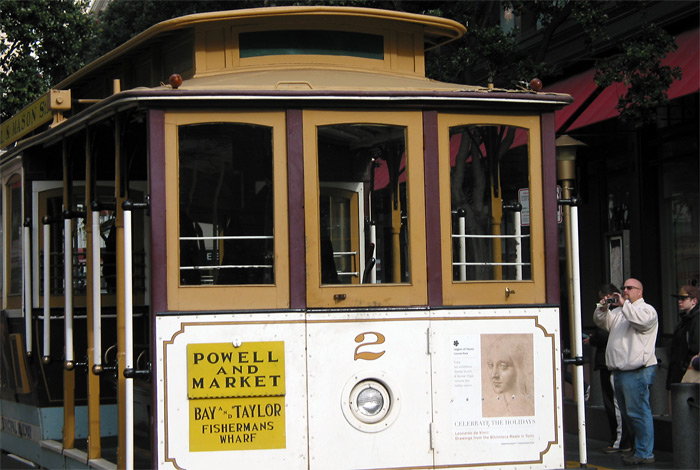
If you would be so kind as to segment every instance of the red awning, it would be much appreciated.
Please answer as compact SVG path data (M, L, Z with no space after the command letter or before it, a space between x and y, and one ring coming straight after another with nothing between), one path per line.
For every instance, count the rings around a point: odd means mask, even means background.
M668 94L669 99L674 99L700 90L700 30L696 29L681 34L676 37L678 49L667 56L663 61L663 65L677 66L681 67L683 74L682 79L671 84ZM567 131L583 127L618 116L616 106L620 97L626 92L628 87L619 83L614 83L602 92L583 112L580 117L568 127ZM546 91L552 91L568 93L574 97L574 103L555 113L555 123L557 132L563 123L578 109L586 98L595 90L596 86L593 81L594 69L581 73L548 87Z
M672 53L663 61L663 65L680 66L683 72L683 76L681 80L673 82L669 90L669 99L674 99L689 94L697 92L700 88L700 28L680 34L676 38L678 49Z
M558 131L564 123L568 120L595 90L597 87L593 80L595 69L590 69L585 72L569 77L543 89L543 91L569 94L574 98L574 102L560 110L555 112L555 127Z

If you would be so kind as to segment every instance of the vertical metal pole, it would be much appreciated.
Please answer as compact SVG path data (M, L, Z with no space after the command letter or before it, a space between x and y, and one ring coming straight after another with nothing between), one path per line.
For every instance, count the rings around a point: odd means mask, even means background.
M117 282L116 302L117 306L117 393L118 425L118 441L117 468L127 468L127 458L126 447L127 431L126 404L127 400L126 383L124 375L125 365L125 315L124 272L125 267L124 238L124 212L122 204L126 198L126 193L124 177L124 162L121 157L122 115L116 115L114 124L115 180L116 215L114 229L116 230L117 240L116 266Z
M400 234L402 222L401 217L401 204L400 191L397 186L397 196L396 194L397 202L396 201L397 207L391 206L393 207L392 214L392 246L393 268L393 283L401 283L401 257Z
M377 248L376 225L373 221L370 225L370 240L371 246L375 247L374 250L374 255L375 261L378 257ZM377 268L376 261L371 270L370 275L370 284L376 284L376 278Z
M67 142L63 139L62 146L63 174L64 239L64 344L64 349L63 414L64 421L63 432L63 449L73 449L75 445L75 365L73 356L72 325L73 284L72 279L72 223L70 211L72 207L72 179L70 157L67 146Z
M47 364L50 360L50 308L51 294L50 290L51 280L51 274L50 266L51 262L50 249L50 238L51 234L50 227L50 222L46 217L43 222L43 311L43 362Z
M579 258L578 215L577 207L574 204L571 208L571 215L570 219L571 229L571 235L570 242L571 250L572 272L574 317L574 339L573 344L575 357L583 357L581 313L580 270ZM580 462L583 467L587 462L586 435L585 412L585 401L583 364L576 364L576 388Z
M499 236L501 235L501 226L502 212L500 199L494 198L494 206L491 227L492 225L492 234L495 237L492 239L493 269L493 280L502 280L502 266L497 263L502 263L502 250L501 246L502 240Z
M458 242L459 249L458 258L459 262L461 263L459 267L460 276L459 281L466 281L466 273L467 269L466 264L466 240L465 236L466 232L466 219L463 209L458 209L458 233L459 237Z
M516 272L516 280L522 280L522 236L521 219L521 215L520 211L513 211L514 217L515 252Z
M65 357L66 367L70 369L74 366L73 331L73 277L72 269L73 265L72 260L72 220L69 215L64 220L64 279L65 301L65 320L64 325L65 347Z
M92 155L92 143L90 130L86 129L84 147L85 153L85 216L84 221L86 232L86 269L87 345L87 361L88 365L87 380L88 433L87 452L89 460L101 458L101 437L100 378L97 372L101 372L101 366L95 366L95 357L101 365L101 330L100 326L101 317L100 300L101 296L100 273L100 236L99 213L92 212L88 206L88 202L95 199L97 194L96 180L94 168L95 160Z
M134 370L133 357L133 312L132 289L132 241L131 218L132 214L131 210L124 210L124 292L125 316L124 320L125 352L125 368L129 370ZM125 381L126 441L126 469L130 470L134 468L134 439L133 378L129 377Z
M27 356L32 356L32 340L33 336L32 331L32 295L31 272L31 227L26 222L23 228L23 260L24 282L24 313L25 317L26 349Z
M101 335L101 245L100 210L92 211L92 276L93 296L92 300L93 316L93 366L102 367L101 358L102 354Z

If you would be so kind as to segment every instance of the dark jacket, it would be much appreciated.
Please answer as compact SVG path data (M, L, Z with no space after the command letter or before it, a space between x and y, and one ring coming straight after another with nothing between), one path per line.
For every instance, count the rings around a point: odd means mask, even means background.
M589 336L591 345L595 347L594 364L594 370L607 369L605 356L609 333L609 332L599 327L596 327L595 331Z
M699 321L700 315L699 311L700 303L693 308L693 309L682 316L680 321L674 330L669 359L668 372L666 386L669 390L672 383L680 383L686 371L692 357L700 352L700 336Z

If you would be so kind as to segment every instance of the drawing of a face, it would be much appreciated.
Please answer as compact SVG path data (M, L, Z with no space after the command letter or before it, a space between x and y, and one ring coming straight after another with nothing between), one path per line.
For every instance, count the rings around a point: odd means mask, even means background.
M490 378L493 388L496 393L510 393L515 391L517 379L517 371L510 356L501 354L494 354L494 356L489 359L487 363Z

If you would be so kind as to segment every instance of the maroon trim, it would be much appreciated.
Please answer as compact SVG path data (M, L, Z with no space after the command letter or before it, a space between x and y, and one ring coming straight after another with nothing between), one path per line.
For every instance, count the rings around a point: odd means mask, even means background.
M152 369L151 374L152 406L154 422L158 421L157 400L157 371L158 367L156 349L156 315L167 310L167 268L165 191L165 168L164 113L163 109L150 109L148 116L148 130L149 182L151 236L151 317L151 359ZM158 432L153 432L151 445L153 449L158 449ZM157 452L153 452L152 461L153 468L157 468L158 462Z
M296 109L289 109L287 113L287 147L288 197L289 235L289 272L290 294L290 308L299 309L306 307L306 271L305 248L305 222L304 199L303 134L303 111Z
M165 160L164 123L164 111L159 109L153 109L149 111L148 127L148 138L150 173L149 190L150 195L151 247L151 304L154 313L161 313L167 311L167 270L166 227Z
M546 303L557 304L560 300L559 264L558 257L558 235L557 216L558 204L556 190L557 183L556 174L555 119L554 112L541 114L542 159L543 200L544 216L544 238L545 260L546 292Z
M423 117L425 197L426 249L427 282L428 296L428 306L434 307L443 305L442 282L441 240L439 182L438 111L424 111Z

